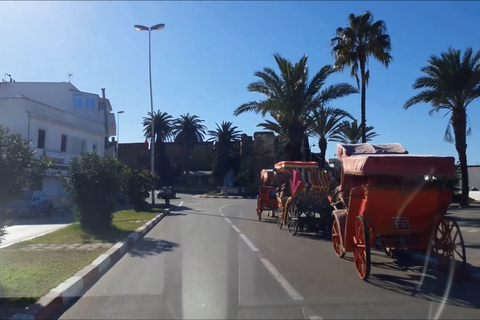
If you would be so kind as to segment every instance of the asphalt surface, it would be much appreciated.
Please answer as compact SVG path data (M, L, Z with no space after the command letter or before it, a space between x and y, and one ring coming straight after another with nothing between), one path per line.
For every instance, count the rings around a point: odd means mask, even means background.
M75 220L71 210L56 211L52 216L35 218L36 219L16 219L10 222L8 227L5 228L7 233L4 240L0 243L0 249L25 240L58 230L74 222Z
M172 204L182 204L140 240L124 257L60 318L62 319L261 319L443 319L480 318L479 285L465 282L451 283L434 270L427 270L423 278L423 286L417 287L422 278L422 267L411 262L390 259L380 252L371 255L374 265L368 283L357 277L351 253L341 260L335 256L331 243L326 237L303 234L292 237L285 229L279 230L273 221L258 222L255 213L256 200L238 199L210 199L194 198L189 195L180 195L181 199L172 200Z

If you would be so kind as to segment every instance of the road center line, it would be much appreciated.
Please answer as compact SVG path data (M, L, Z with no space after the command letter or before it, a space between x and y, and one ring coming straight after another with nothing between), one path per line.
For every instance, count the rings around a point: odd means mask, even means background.
M290 297L294 300L304 300L304 299L293 287L280 273L273 265L270 261L264 258L260 258L261 261L267 269L274 277L285 290Z
M229 223L230 224L232 224L231 220L228 218L224 217L225 221Z
M252 251L257 252L259 251L258 248L256 248L254 244L249 240L247 236L243 234L239 234L239 235L250 248Z
M231 224L231 226L237 233L241 233L241 230L238 228L233 224Z

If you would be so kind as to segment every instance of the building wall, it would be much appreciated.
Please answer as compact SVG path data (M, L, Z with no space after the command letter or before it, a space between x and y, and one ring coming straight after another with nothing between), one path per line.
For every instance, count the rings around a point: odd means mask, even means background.
M82 93L91 98L87 104L82 104L87 100L78 101L75 108L72 95L78 91L71 83L32 83L14 82L12 83L0 83L0 125L9 128L10 132L20 134L26 139L30 141L32 149L36 151L36 157L43 155L49 155L52 159L52 169L62 169L63 175L68 168L71 159L85 152L96 151L103 157L106 153L104 145L105 135L105 118L104 111L98 108L98 95L94 94ZM51 197L55 206L63 205L60 199L66 198L62 187L63 182L50 175L44 178L42 183L45 193ZM109 127L109 134L116 135L115 120L114 114L109 112L107 120L112 123ZM45 141L43 149L38 147L38 141L39 129L45 130ZM61 149L62 134L67 136L66 149L63 153ZM107 110L111 110L110 104L107 100Z
M480 190L480 165L473 165L468 167L468 177L470 190L474 187L475 187Z

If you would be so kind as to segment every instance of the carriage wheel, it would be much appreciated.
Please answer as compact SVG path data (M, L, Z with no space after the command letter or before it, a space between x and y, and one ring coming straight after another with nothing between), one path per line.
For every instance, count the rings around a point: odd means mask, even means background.
M354 260L359 277L363 280L367 280L369 276L370 272L371 265L370 248L369 236L365 221L363 216L358 216L356 220L355 229L353 252L354 254Z
M338 257L342 258L345 256L345 252L341 243L341 234L340 227L337 220L338 219L334 219L333 224L331 231L332 242L335 253Z
M459 227L456 221L449 217L445 217L438 225L432 245L432 247L434 254L439 260L441 271L447 271L450 267L451 263L453 263L455 268L455 275L460 276L465 272L466 266L466 255L464 241ZM457 263L459 260L460 264Z
M257 199L257 211L258 221L261 221L261 214L263 210L262 209L262 202L260 196L258 196Z
M289 206L288 211L288 219L287 226L288 230L292 236L294 236L298 233L299 226L298 222L299 214L297 206L293 203Z

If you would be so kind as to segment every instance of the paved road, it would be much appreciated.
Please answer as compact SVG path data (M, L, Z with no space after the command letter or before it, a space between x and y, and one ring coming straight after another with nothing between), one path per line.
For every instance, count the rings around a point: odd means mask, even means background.
M43 217L32 219L17 219L12 221L6 229L7 233L4 240L0 245L0 249L30 238L39 236L43 234L52 232L64 227L75 221L71 210L57 211L54 215L47 217Z
M358 279L350 254L341 260L335 256L330 242L323 238L304 235L290 236L286 230L279 230L274 223L255 221L255 200L211 199L197 199L187 195L181 195L182 199L172 201L184 205L157 225L141 240L73 306L62 315L61 319L188 319L192 318L205 319L337 319L352 318L387 319L394 318L427 319L480 318L478 286L467 283L454 283L448 293L446 281L439 279L435 271L429 270L420 289L415 289L421 278L421 267L401 261L397 263L381 254L373 256L374 265L369 283Z

